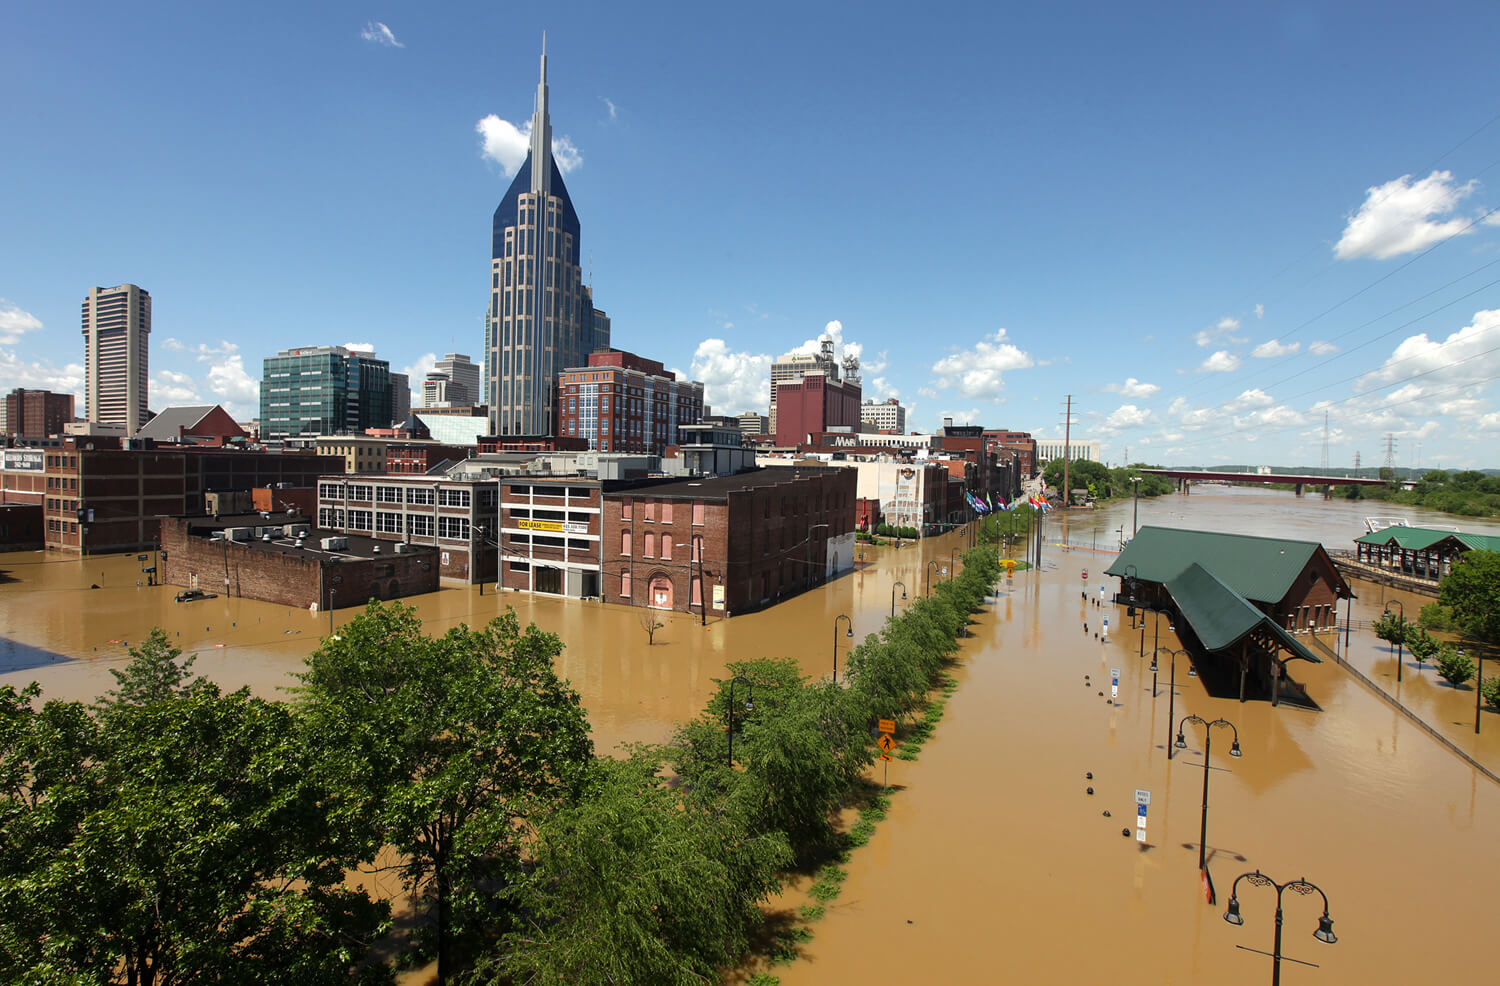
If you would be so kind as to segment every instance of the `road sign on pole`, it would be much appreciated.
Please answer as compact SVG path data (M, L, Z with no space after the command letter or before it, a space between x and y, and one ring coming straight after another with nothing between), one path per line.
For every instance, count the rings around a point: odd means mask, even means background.
M1118 697L1119 682L1121 674L1121 669L1117 668L1110 668L1111 684L1111 698L1114 699Z
M889 754L895 749L897 745L891 736L887 734L881 734L877 741L877 745L884 753Z
M891 719L878 719L878 726L879 732L893 734L895 730L895 722Z
M1143 789L1135 789L1135 799L1137 806L1136 841L1144 844L1146 840L1147 817L1149 805L1151 801L1151 791Z

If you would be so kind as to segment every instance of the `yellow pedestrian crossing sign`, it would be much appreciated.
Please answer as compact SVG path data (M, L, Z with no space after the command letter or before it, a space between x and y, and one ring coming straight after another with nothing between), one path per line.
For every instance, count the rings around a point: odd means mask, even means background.
M877 746L886 753L889 753L895 749L896 743L892 737L888 734L882 733L877 742Z

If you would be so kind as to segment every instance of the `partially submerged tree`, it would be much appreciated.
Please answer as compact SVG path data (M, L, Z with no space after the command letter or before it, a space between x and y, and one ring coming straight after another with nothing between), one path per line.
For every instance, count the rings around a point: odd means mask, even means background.
M654 633L666 625L659 620L655 611L648 608L641 608L638 615L638 621L642 629L646 632L648 639L648 646L654 645Z
M494 932L499 893L518 873L522 831L518 823L535 812L572 801L581 790L594 756L578 695L554 673L553 663L563 648L558 637L529 625L523 631L512 609L479 631L460 625L441 637L425 637L413 607L372 603L308 659L300 696L311 734L320 745L322 773L337 785L336 812L364 833L366 858L387 843L400 852L403 878L415 897L432 902L434 920L431 929L439 984L455 973L460 956L454 942L472 943Z

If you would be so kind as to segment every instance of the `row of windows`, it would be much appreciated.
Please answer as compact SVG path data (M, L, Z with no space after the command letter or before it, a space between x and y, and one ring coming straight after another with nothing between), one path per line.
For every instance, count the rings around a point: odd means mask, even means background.
M390 533L426 537L431 536L433 531L433 518L426 514L405 515L406 529L402 530L401 520L404 515L385 512L375 512L374 521L378 533ZM350 524L345 523L346 515L344 509L331 507L321 507L318 514L318 527L334 530L371 531L371 512L362 510L349 510L347 516ZM462 529L467 530L467 521Z
M78 507L78 501L74 499L45 498L45 509L48 511L76 511Z
M414 505L433 505L435 492L430 487L402 486L376 486L361 484L349 484L347 488L347 498L351 501L385 503L403 503ZM442 506L470 507L472 498L471 491L467 488L454 489L442 488L436 492L437 503ZM345 485L337 483L321 483L319 487L319 499L345 499ZM495 490L480 490L480 504L486 506L494 506L496 499Z
M691 590L691 605L702 605L702 599L701 578L696 574L690 574L689 578ZM623 597L629 598L632 594L632 576L629 569L622 569L619 574L620 585L619 594ZM648 585L658 582L663 576L655 576Z
M78 533L78 524L74 522L49 519L47 522L49 533Z
M77 466L79 458L75 455L46 455L46 469L65 468L73 468Z
M635 505L638 501L641 506L641 520L647 522L674 523L674 502L670 500L643 499L636 501L625 497L621 502L621 520L630 520L634 519ZM699 527L705 523L705 504L699 500L691 504L691 523Z
M673 560L674 543L670 534L662 533L659 540L656 532L648 532L644 534L641 558L659 558L663 560ZM621 531L620 554L628 556L632 554L633 539L631 530ZM702 561L702 536L695 535L692 539L689 561Z
M48 476L46 479L46 489L69 490L78 490L78 481L77 477L58 477Z

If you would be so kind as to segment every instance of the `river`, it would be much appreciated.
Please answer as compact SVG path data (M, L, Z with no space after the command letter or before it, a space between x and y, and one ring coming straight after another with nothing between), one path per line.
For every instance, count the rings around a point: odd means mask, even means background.
M1500 788L1432 739L1333 663L1292 668L1322 711L1212 698L1178 665L1175 711L1234 722L1245 756L1229 760L1227 731L1214 733L1208 843L1221 903L1211 910L1199 894L1196 862L1202 785L1203 730L1189 728L1187 749L1167 763L1169 670L1159 672L1156 692L1122 609L1113 609L1109 642L1092 637L1100 611L1080 600L1080 569L1090 568L1093 593L1135 506L1128 500L1048 519L1048 542L1043 571L1017 574L975 620L946 717L917 762L893 761L894 806L869 846L855 852L843 893L828 909L801 961L775 971L786 985L888 981L981 982L1260 983L1269 975L1270 958L1236 948L1271 949L1275 893L1241 886L1243 928L1220 920L1234 875L1259 867L1280 882L1304 876L1328 892L1339 943L1315 942L1317 899L1287 894L1285 954L1323 967L1283 966L1288 981L1418 983L1470 977L1488 967L1489 890L1500 876L1500 857L1491 844L1500 810ZM868 548L856 572L761 613L708 622L672 613L650 646L631 608L455 587L411 600L430 630L485 622L505 604L566 640L560 669L582 696L601 754L623 742L660 740L701 708L728 661L763 656L793 656L810 675L827 675L848 651L839 614L851 616L858 637L877 631L904 588L913 597L962 547L953 535L897 550ZM114 684L108 673L151 626L161 625L220 684L278 696L330 625L328 616L237 598L175 604L173 587L142 587L135 555L70 559L23 552L0 556L0 685L39 680L49 697L90 699ZM1332 548L1347 548L1370 511L1408 517L1412 523L1500 533L1500 525L1416 509L1237 488L1196 487L1193 493L1139 501L1139 523L1319 539ZM1500 716L1485 714L1485 734L1472 737L1473 692L1450 690L1431 672L1406 670L1401 698L1491 769L1500 772ZM1394 691L1394 659L1368 633L1354 636L1348 660ZM1136 788L1151 790L1146 850L1120 830L1134 831ZM1383 604L1378 587L1356 584L1355 619L1372 619ZM1123 670L1119 700L1107 702L1111 667ZM1426 600L1406 596L1410 616ZM1179 646L1163 624L1162 645ZM356 611L334 613L335 627Z

